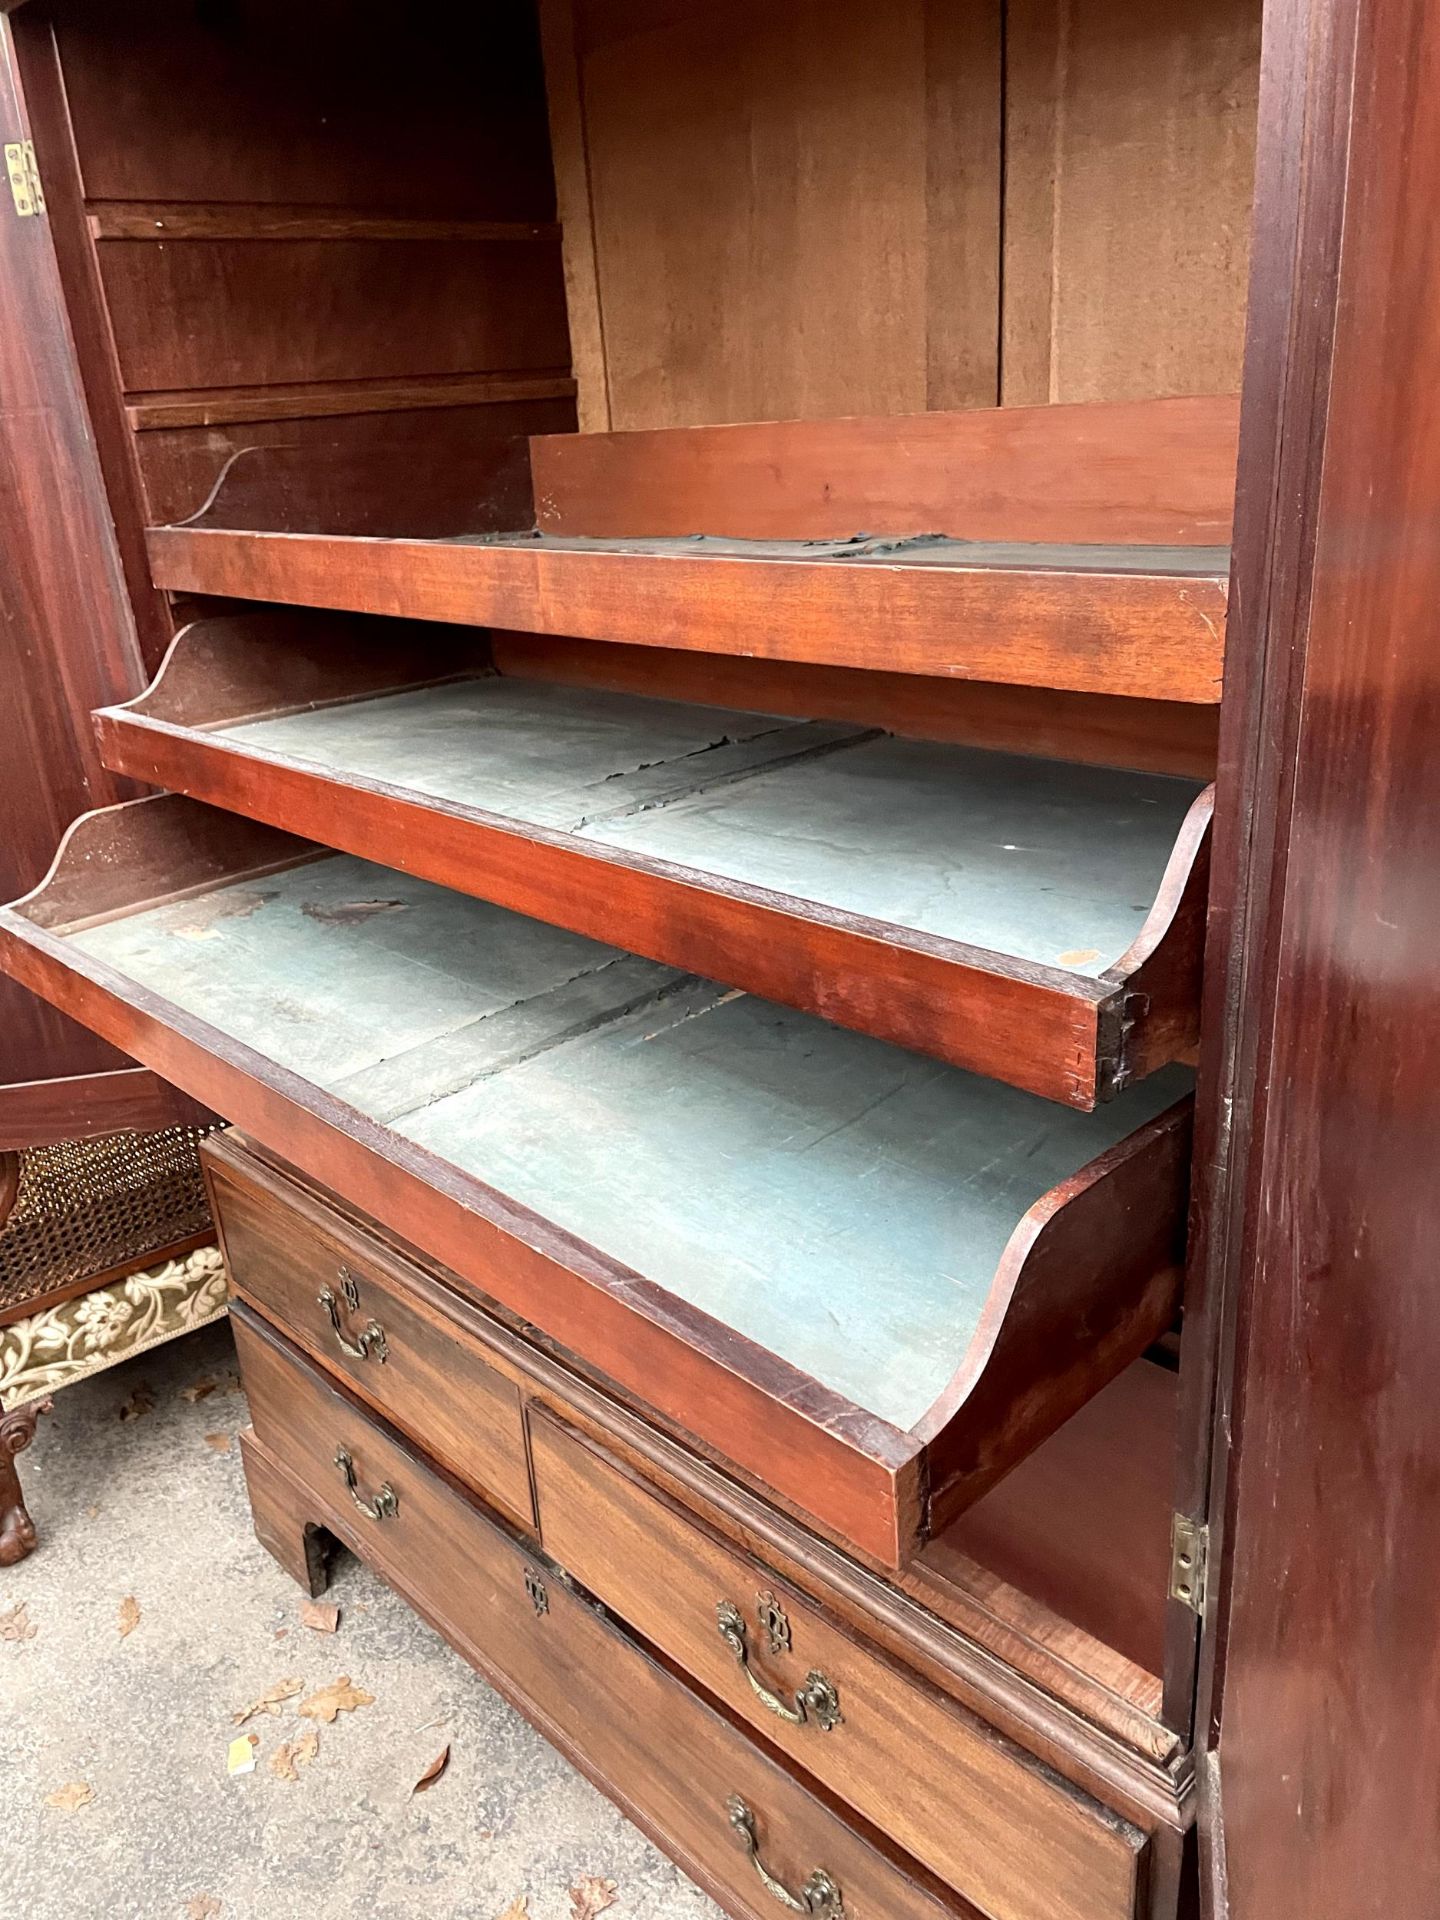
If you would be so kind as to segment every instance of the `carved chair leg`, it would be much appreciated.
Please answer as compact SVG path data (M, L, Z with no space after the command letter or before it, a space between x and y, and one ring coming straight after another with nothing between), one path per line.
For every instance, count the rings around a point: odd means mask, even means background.
M257 1538L312 1598L320 1596L329 1583L326 1549L330 1536L307 1516L302 1490L256 1439L251 1429L240 1433L240 1446Z
M15 1458L33 1441L39 1416L51 1410L52 1402L47 1399L29 1403L0 1416L0 1568L15 1565L29 1555L36 1545L36 1530L25 1505Z

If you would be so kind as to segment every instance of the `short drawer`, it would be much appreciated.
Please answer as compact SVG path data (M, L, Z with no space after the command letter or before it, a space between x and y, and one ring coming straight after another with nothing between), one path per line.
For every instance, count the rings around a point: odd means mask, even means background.
M255 1425L243 1443L258 1532L274 1548L312 1523L327 1528L385 1576L731 1913L745 1920L769 1920L786 1905L834 1920L974 1920L973 1910L941 1893L924 1874L814 1796L792 1771L691 1691L433 1472L405 1443L389 1433L241 1308L234 1326Z
M1141 1832L824 1615L815 1604L688 1517L606 1455L549 1417L531 1414L531 1437L543 1546L601 1600L833 1791L996 1920L1130 1920L1142 1896L1147 1840Z
M215 1216L233 1287L324 1366L347 1379L367 1402L413 1437L452 1472L510 1515L532 1527L534 1519L520 1392L468 1332L447 1320L417 1293L404 1260L222 1135L208 1141L204 1157Z

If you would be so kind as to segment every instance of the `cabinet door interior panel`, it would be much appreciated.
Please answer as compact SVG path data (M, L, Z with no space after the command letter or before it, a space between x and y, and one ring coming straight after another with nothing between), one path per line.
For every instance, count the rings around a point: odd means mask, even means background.
M163 796L88 817L74 828L50 881L0 925L9 965L316 1175L373 1195L376 1214L831 1524L845 1524L891 1560L993 1483L1161 1332L1173 1311L1183 1219L1189 1075L1167 1068L1089 1116L395 872L317 849L183 800Z
M465 645L445 632L281 613L199 621L181 635L150 693L99 718L108 763L121 770L648 954L1084 1107L1195 1043L1209 794L1194 780L898 738L876 730L487 673L464 675Z

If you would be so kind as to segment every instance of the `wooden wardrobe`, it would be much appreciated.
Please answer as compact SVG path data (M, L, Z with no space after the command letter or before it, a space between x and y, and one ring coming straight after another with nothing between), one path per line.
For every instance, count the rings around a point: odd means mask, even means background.
M734 1915L1090 1920L1422 1916L1436 1909L1433 1574L1440 1430L1427 1389L1437 1133L1440 377L1440 23L1416 0L895 0L509 0L398 11L366 0L29 0L5 21L7 204L51 394L84 394L86 481L32 513L52 619L109 631L146 663L147 689L95 684L98 753L118 799L69 827L47 880L0 914L0 962L22 984L233 1124L204 1148L254 1426L243 1448L258 1535L314 1591L333 1540L366 1557Z

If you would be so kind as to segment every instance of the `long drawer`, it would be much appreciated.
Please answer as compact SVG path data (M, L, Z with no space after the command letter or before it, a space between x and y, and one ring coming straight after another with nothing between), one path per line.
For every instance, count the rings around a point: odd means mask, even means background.
M544 1548L597 1596L829 1787L997 1920L1127 1920L1136 1910L1145 1870L1146 1837L827 1618L812 1602L680 1512L593 1445L549 1418L531 1414L531 1436Z
M258 1532L274 1547L289 1529L298 1541L307 1523L325 1527L386 1577L739 1920L767 1920L786 1904L835 1920L974 1920L974 1910L942 1893L881 1840L870 1838L811 1792L793 1771L697 1696L359 1407L241 1306L233 1320L255 1427L245 1449Z
M407 1278L405 1264L291 1183L270 1177L262 1164L218 1135L208 1142L204 1158L214 1213L233 1286L325 1366L347 1377L361 1396L467 1483L528 1528L535 1521L520 1392L468 1333L428 1311Z

